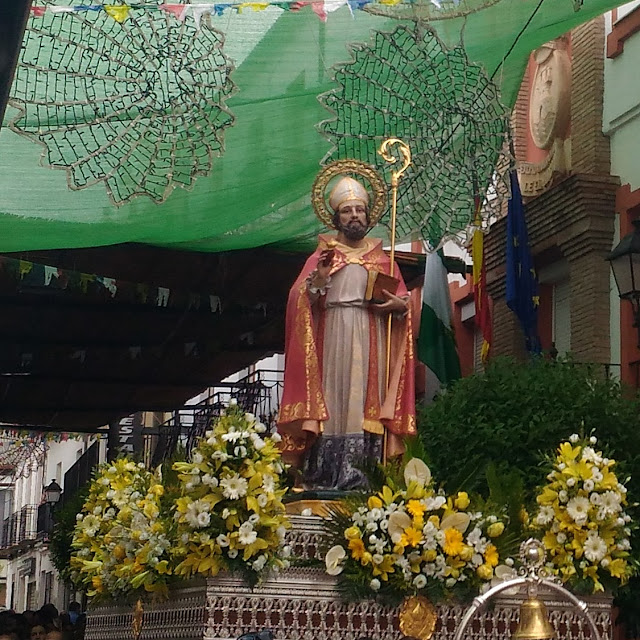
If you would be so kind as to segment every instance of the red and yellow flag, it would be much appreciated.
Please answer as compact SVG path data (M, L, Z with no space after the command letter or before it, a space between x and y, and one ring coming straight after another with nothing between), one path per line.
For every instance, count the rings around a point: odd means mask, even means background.
M476 202L476 222L477 228L473 235L472 242L473 277L473 287L475 307L475 325L480 329L483 339L481 354L483 364L488 359L492 337L492 324L488 293L486 287L486 271L484 259L484 235L480 229L480 203L478 199Z

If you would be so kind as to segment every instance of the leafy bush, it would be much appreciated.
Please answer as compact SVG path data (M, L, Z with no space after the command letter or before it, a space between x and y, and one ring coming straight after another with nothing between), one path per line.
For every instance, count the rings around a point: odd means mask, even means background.
M71 566L70 566L74 529L77 521L76 517L80 512L88 494L89 484L88 483L62 505L58 505L53 511L54 528L50 538L49 548L52 561L60 576L66 584L71 584Z
M492 492L491 476L520 478L524 502L532 502L536 487L544 483L547 470L542 460L575 431L588 435L593 431L618 462L621 477L631 475L628 485L630 503L637 502L640 497L640 402L638 395L615 380L606 377L602 365L579 365L570 360L548 361L541 358L528 363L521 363L509 358L498 358L489 364L485 373L458 380L432 404L421 408L418 415L418 429L434 475L449 480L449 491L459 488L459 484L488 498ZM640 614L631 607L625 608L627 633L640 635ZM620 597L619 603L639 601L640 586L636 578ZM635 556L640 555L640 536L634 530L632 540ZM638 518L637 510L632 516Z

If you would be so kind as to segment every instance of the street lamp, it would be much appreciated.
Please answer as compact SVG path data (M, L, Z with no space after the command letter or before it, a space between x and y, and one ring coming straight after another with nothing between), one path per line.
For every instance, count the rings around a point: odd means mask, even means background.
M606 258L610 263L620 298L631 302L634 320L633 324L638 330L638 348L640 348L640 220L633 220L634 231L623 237L619 243Z
M62 493L62 489L58 483L54 479L48 486L44 488L44 500L52 509L59 501Z

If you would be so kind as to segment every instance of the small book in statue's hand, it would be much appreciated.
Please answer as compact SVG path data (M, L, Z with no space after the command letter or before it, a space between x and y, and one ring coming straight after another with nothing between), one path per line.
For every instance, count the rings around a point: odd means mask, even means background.
M365 295L365 300L374 303L382 303L388 301L383 293L383 289L392 294L396 294L400 280L382 272L368 271L368 278L367 287Z

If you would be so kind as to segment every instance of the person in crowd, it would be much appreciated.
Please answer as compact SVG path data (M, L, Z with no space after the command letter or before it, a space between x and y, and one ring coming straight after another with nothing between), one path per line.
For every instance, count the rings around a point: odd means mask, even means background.
M45 640L46 636L46 630L44 626L40 624L36 624L31 627L30 640Z

